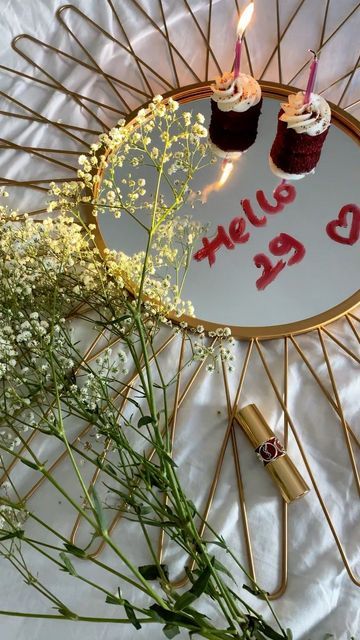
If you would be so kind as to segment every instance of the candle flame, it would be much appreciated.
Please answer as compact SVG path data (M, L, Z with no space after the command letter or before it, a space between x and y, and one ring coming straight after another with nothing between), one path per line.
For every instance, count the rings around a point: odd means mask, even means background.
M237 30L237 36L240 40L241 39L245 31L245 30L250 22L254 11L254 3L253 1L249 3L249 4L245 9L241 15L238 23Z
M227 181L229 177L233 170L234 166L232 162L224 160L222 167L222 173L220 178L218 182L218 187L221 188Z
M208 197L213 191L217 191L221 189L225 184L229 178L233 170L234 166L232 162L225 159L222 164L221 174L219 180L206 186L203 190L201 196L201 200L204 205L207 201Z

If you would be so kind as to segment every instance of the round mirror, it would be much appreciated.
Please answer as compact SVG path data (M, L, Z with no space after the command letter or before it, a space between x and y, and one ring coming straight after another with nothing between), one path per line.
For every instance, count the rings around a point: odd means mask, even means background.
M354 121L339 109L333 109L333 120L315 174L282 186L269 168L269 152L276 132L279 103L289 92L286 88L263 86L263 103L256 142L233 165L232 172L221 189L218 183L222 168L222 159L209 165L195 176L191 188L198 193L177 215L189 215L208 226L194 251L182 295L194 304L196 319L185 318L191 325L203 324L208 330L214 326L230 326L236 337L271 337L304 331L334 319L360 302L359 280L360 264L360 197L358 132ZM98 230L106 246L132 254L144 248L144 231L126 215L118 219L109 214L98 217ZM204 114L206 126L210 120L210 88L203 86L173 97L183 103L179 109Z

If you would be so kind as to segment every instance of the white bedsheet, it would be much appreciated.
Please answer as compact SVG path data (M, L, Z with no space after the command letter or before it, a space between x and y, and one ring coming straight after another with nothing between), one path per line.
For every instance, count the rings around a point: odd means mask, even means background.
M285 595L274 604L284 626L291 627L297 640L320 640L327 631L340 640L345 640L360 633L360 591L349 579L313 489L308 496L289 507L289 582ZM323 495L354 571L360 575L359 500L350 466L341 424L294 350L290 347L289 406ZM204 505L220 443L226 427L226 406L220 377L203 375L196 390L190 394L179 417L176 457L190 495L200 505ZM278 581L279 549L279 495L254 461L251 449L242 434L237 433L238 441L259 581L267 590L274 590ZM53 18L56 8L63 4L58 0L0 0L0 20L1 64L29 70L30 66L17 58L10 47L11 38L25 31L79 56L79 50L61 31ZM151 640L162 637L157 625L139 632L110 625L94 625L0 617L0 640L59 640L66 637L72 640L105 640L147 638ZM242 555L241 524L232 454L228 449L210 520ZM329 341L328 346L346 416L355 433L360 436L358 367L352 359ZM3 559L0 563L0 610L50 611L46 602L40 602L35 592L24 585L14 570ZM254 358L242 398L242 403L257 402L275 430L281 435L282 414L258 360ZM254 55L255 72L263 68L267 54L276 41L275 2L257 0L258 30L248 38ZM72 117L71 108L63 106L63 97L55 94L49 103L45 91L30 88L24 97L24 83L5 73L0 76L1 91L10 91L21 101L31 100L52 119ZM150 64L168 64L155 49L160 37L155 37L143 18L134 18L130 1L118 0L123 19L139 52L145 51ZM60 580L55 572L47 578L73 608L94 613L98 601L87 591L82 591L73 579ZM297 24L298 40L302 40L301 51L308 46L319 29L318 9L325 10L325 0L306 4ZM229 56L229 42L224 25L233 12L231 1L214 2L214 15L224 13L213 35L213 46L223 59ZM24 144L47 146L43 143L53 130L39 132L33 127L29 130L23 120L15 124L2 118L0 138L10 138L10 128L16 126ZM73 0L72 4L80 7L107 29L118 29L104 0ZM184 38L183 5L179 0L166 0L169 25L179 45L188 46L189 39ZM312 334L298 339L331 393L331 388L316 336ZM343 40L338 40L337 50L332 49L332 74L337 65L338 76L356 62L355 46L344 52ZM83 90L98 86L92 76L82 74L70 60L59 75ZM55 524L65 530L71 525L71 514L59 521L57 496L43 491L36 499L41 507L50 510ZM111 74L116 72L116 65L128 63L113 60L111 46L102 48L99 39L88 37L87 44ZM278 384L282 383L282 341L274 341L265 345L267 357L272 364ZM329 32L358 4L353 0L330 3ZM287 52L285 58L285 81L301 63L298 50L284 41ZM332 329L353 351L359 348L346 321L338 321ZM347 40L355 45L359 31L359 11L349 22ZM188 59L199 74L204 60L197 53L193 43ZM207 2L191 0L190 5L202 21L206 15ZM133 553L136 530L126 529L122 544ZM141 0L155 20L159 19L158 3L153 0ZM85 110L76 113L82 126L94 126L94 118ZM297 3L287 0L281 6L283 25ZM307 479L297 448L292 438L288 449ZM164 366L171 368L179 345L175 344L164 360ZM98 93L115 104L111 89L102 82ZM278 80L276 56L265 79ZM19 176L29 160L27 156L16 160ZM182 560L174 556L172 565L174 573L181 572ZM108 124L114 120L114 114L96 111ZM239 345L237 375L244 355L244 345ZM324 51L323 75L324 87L329 73ZM146 563L147 558L139 546L137 558L139 564ZM1 172L10 158L2 151L0 158ZM183 69L184 82L194 82L188 69ZM45 565L38 562L32 568L41 575ZM230 376L233 394L236 383L236 373ZM50 57L42 55L42 62L50 68ZM119 615L114 606L113 616Z

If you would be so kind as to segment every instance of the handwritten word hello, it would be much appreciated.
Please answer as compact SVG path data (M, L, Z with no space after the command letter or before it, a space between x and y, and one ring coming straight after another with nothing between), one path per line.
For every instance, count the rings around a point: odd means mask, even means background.
M236 217L230 222L228 234L222 225L217 226L217 235L212 239L202 238L203 247L194 254L194 260L201 261L207 258L211 267L216 261L216 253L223 245L226 249L233 250L236 244L244 244L250 239L250 233L246 231L246 221L244 217ZM281 184L274 190L273 194L276 204L271 204L261 189L256 192L256 199L261 209L266 213L271 215L281 212L286 206L294 201L296 196L296 191L294 186L289 184ZM264 226L268 223L266 216L259 217L255 212L249 199L242 199L241 204L244 214L252 226L259 227Z

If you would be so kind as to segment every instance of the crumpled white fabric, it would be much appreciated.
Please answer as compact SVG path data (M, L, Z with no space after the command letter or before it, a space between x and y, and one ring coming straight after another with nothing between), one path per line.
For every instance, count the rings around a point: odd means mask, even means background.
M320 640L327 631L340 640L346 640L360 631L359 589L349 579L313 489L308 496L289 507L289 579L286 594L273 605L285 627L291 627L297 640ZM300 435L314 473L354 572L360 575L359 514L358 497L340 422L294 349L289 346L289 410ZM188 395L179 415L175 453L181 476L191 498L200 506L204 506L227 420L226 404L221 375L202 373L197 385ZM279 495L266 474L257 464L248 442L239 430L236 434L246 495L258 581L267 590L275 590L279 579L280 538ZM38 77L44 77L15 55L10 46L11 37L23 32L30 33L79 57L84 55L54 21L54 12L62 3L58 0L33 0L27 3L2 0L0 7L1 64L18 68ZM59 638L108 640L163 637L157 624L138 633L132 628L0 617L0 638L6 640ZM84 108L76 108L55 90L52 95L39 86L25 87L24 82L4 72L1 76L1 90L8 91L19 100L43 110L48 118L99 130L98 117L108 126L121 115L91 104L92 115ZM203 79L206 57L202 38L187 15L182 2L165 1L169 32L189 65L177 59L181 85L195 82L194 72ZM210 520L245 561L240 514L232 454L228 448ZM117 3L122 20L138 53L172 84L175 80L165 42L130 1ZM306 3L282 43L284 82L304 63L303 51L317 40L326 2ZM325 337L347 420L359 438L359 387L356 362ZM358 11L349 21L346 33L341 31L322 53L320 82L323 87L354 66L357 53L343 43L356 42L359 25ZM283 425L282 413L255 351L240 403L256 402L280 438ZM5 561L0 562L0 610L50 611L33 590L23 585L21 579ZM256 2L256 22L248 35L256 75L261 71L276 41L275 9L272 2ZM30 553L33 572L46 575L48 583L75 610L102 613L98 598L69 578L60 579L56 571L49 573L44 562ZM50 139L68 150L78 149L78 143L58 134L53 126L37 127L22 120L12 121L1 116L1 138L10 139L16 132L18 144L45 147ZM127 78L135 73L118 48L81 26L78 17L72 15L69 21L78 34L82 34L90 51L109 73L116 76L120 67ZM86 94L122 109L110 85L68 61L56 67L57 77ZM230 1L213 2L212 46L222 64L231 59L232 40L228 26L234 23L234 7ZM54 525L69 531L74 515L58 503L59 497L48 489L37 494L33 504L51 514ZM124 36L105 2L73 0L73 5L80 7L97 22L115 33L123 43ZM316 333L300 336L298 341L330 393L331 387ZM266 342L264 349L278 385L282 389L283 341ZM149 560L138 540L136 527L128 526L121 537L123 548L135 556L139 565ZM1 173L11 165L15 175L22 176L30 156L2 150L0 158ZM356 5L354 0L330 4L327 37ZM332 326L332 331L358 355L359 349L355 336L345 320L340 320ZM51 164L33 163L38 177L72 174ZM193 0L190 5L204 29L208 13L208 2ZM233 397L245 351L245 344L237 344L237 369L229 378ZM163 359L163 367L170 373L178 356L179 342L175 340ZM33 193L16 190L16 196L23 209L37 207ZM151 0L142 0L142 5L155 22L161 24L159 5ZM169 549L167 559L175 575L180 574L185 560ZM281 3L281 24L285 25L298 3L289 0ZM288 451L307 479L307 473L291 435ZM264 79L278 80L277 59L275 55ZM53 69L51 54L37 54L33 48L34 56L48 69ZM148 71L154 93L166 90L166 85ZM332 100L340 96L346 80L325 95ZM356 98L356 80L345 102ZM64 466L58 476L65 482L69 476ZM128 93L129 106L135 106L137 98ZM28 474L21 482L24 489L32 479ZM218 71L211 59L210 78ZM9 109L9 103L1 98L1 110ZM301 74L296 81L301 87L305 78ZM256 601L256 606L266 612L266 606ZM109 588L116 590L117 585L109 581ZM237 572L238 586L244 578ZM114 606L113 616L121 615Z

